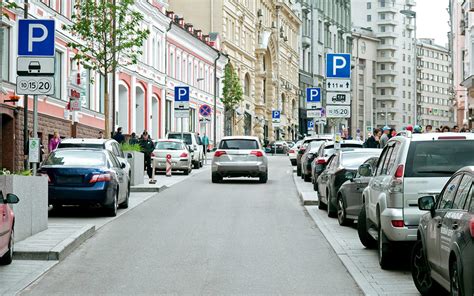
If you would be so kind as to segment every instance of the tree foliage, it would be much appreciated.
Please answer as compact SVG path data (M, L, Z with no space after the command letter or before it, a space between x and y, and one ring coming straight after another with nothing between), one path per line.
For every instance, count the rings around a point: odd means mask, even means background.
M229 61L229 63L225 67L225 71L223 85L223 96L222 101L226 109L232 109L236 107L243 99L243 92L241 82L237 75Z
M8 14L4 12L3 13L3 8L9 9L9 10L21 8L18 4L9 0L0 0L0 10L2 10L2 16L6 18L6 19L10 19Z
M84 67L98 72L104 76L112 72L119 66L125 66L137 63L138 59L143 52L142 46L149 34L149 29L141 29L141 23L143 20L143 16L140 12L133 10L134 0L118 0L115 5L111 0L80 0L75 3L76 14L72 16L72 24L63 26L79 41L69 43L69 46L77 50L74 59L79 61ZM116 28L114 31L114 18L115 17Z

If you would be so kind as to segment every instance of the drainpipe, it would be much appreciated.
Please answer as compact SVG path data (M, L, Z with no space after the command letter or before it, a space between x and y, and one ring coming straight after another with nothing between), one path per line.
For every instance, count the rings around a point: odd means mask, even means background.
M166 113L166 105L167 85L167 81L168 75L167 71L168 67L168 54L167 35L170 30L171 30L173 22L173 20L171 20L165 32L165 38L164 42L165 50L164 72L165 76L164 78L165 94L163 100L163 101L165 104L165 111ZM168 131L166 129L166 122L168 119L168 118L165 113L165 123L164 121L165 130L165 136Z

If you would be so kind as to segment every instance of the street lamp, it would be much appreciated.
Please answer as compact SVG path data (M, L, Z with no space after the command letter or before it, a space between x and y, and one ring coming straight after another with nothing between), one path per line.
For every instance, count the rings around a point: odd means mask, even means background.
M414 87L414 100L413 98L414 104L414 109L413 107L414 113L414 123L417 124L418 116L417 112L418 108L417 101L417 52L417 40L416 35L417 25L416 12L411 10L400 10L400 13L404 15L409 18L413 18L414 20L414 53L413 57L414 63L413 73L414 77L413 83Z

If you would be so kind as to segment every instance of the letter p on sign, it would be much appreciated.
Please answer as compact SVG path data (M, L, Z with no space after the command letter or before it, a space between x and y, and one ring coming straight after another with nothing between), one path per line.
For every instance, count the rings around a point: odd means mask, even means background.
M326 78L350 78L351 68L351 54L340 54L326 54Z
M18 56L55 56L55 20L26 19L18 20Z

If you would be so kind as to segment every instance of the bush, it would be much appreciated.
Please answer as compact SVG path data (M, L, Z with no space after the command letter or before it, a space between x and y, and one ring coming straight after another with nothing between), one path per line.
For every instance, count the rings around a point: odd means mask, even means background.
M123 143L121 146L123 151L129 151L142 152L141 146L139 144L135 144Z

